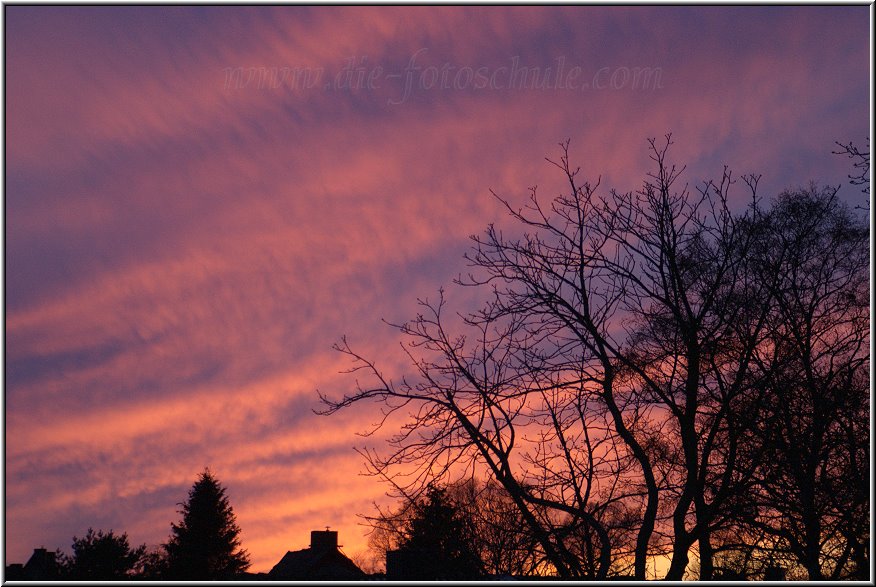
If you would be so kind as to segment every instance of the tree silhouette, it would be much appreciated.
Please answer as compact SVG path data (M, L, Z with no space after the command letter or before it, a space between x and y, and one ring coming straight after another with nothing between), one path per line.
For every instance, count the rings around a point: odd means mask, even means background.
M245 550L240 550L239 528L224 488L212 475L209 470L205 468L189 492L187 501L179 512L183 517L179 524L172 524L172 535L165 547L167 554L167 578L175 580L229 580L249 567L249 556Z
M447 473L433 463L481 465L508 493L547 561L562 578L604 579L617 567L615 534L634 535L635 548L620 548L634 559L634 576L643 580L658 518L661 489L670 515L674 564L669 578L680 579L687 565L689 548L699 540L703 556L708 555L708 536L722 501L732 492L734 462L715 459L714 440L723 440L731 402L744 391L748 352L758 338L727 310L746 308L741 296L754 300L759 292L742 292L751 282L737 279L750 240L728 209L729 172L719 184L707 183L697 197L674 186L682 170L667 163L668 136L665 145L649 142L656 167L637 193L599 195L597 183L582 182L569 162L567 142L556 165L562 172L569 190L545 205L534 191L522 209L498 198L525 232L521 238L508 237L492 225L474 240L473 252L467 255L473 270L460 284L488 288L492 295L481 310L462 317L462 334L450 333L443 290L437 302L422 302L423 312L399 329L410 339L410 355L419 380L388 381L374 365L344 343L338 347L374 375L376 385L327 403L327 414L362 400L375 399L396 410L412 403L422 406L415 419L390 441L396 450L386 457L368 454L373 471L383 476L396 465L421 464L416 481ZM704 477L723 485L716 503L708 503ZM742 334L742 346L713 344ZM722 395L713 392L722 385L730 390ZM701 385L710 374L712 389ZM746 178L753 193L757 180Z
M868 137L866 146L863 150L855 145L850 141L846 144L838 142L835 144L841 149L838 151L834 151L834 154L845 155L853 161L853 167L858 171L848 175L851 185L863 185L862 191L866 194L870 194L869 176L870 162L869 139Z
M809 189L781 194L771 211L767 270L781 278L774 282L776 303L768 319L768 347L773 351L761 358L770 377L765 379L764 418L754 427L763 446L752 490L758 508L751 524L774 538L776 554L790 553L806 569L809 580L866 578L869 536L868 444L869 371L869 232L867 226L836 199L836 189Z
M436 300L420 301L420 313L399 327L412 370L393 380L344 340L336 348L354 360L353 372L367 372L366 382L337 400L321 395L327 415L359 402L378 401L385 423L392 412L409 414L409 420L389 440L389 453L363 450L371 472L391 482L401 495L412 495L462 469L483 473L504 490L547 567L560 577L601 579L631 573L642 581L653 556L670 557L666 580L681 580L689 570L693 548L700 580L715 577L717 555L725 577L734 568L762 576L792 556L816 578L815 560L833 560L829 568L861 569L868 558L865 521L870 499L860 491L867 479L866 395L860 392L869 360L866 302L866 264L859 263L867 233L856 228L854 252L834 239L852 219L824 223L825 239L791 238L797 202L779 199L766 208L757 196L758 176L743 176L739 183L726 168L722 177L691 191L667 156L672 140L648 142L654 167L636 192L602 194L570 165L567 142L556 165L568 190L545 204L533 190L522 208L496 196L524 233L515 237L490 224L466 256L472 270L456 284L482 288L487 296L479 311L451 313L443 289ZM771 533L767 518L781 511L761 490L778 489L784 482L815 508L789 519L800 531ZM803 477L793 472L796 448L809 455ZM780 410L793 411L796 402L807 409L777 426ZM823 516L828 496L836 513L846 505L853 514ZM796 439L784 446L768 433L781 430ZM747 191L738 210L733 189Z
M540 574L542 559L539 553L537 541L527 527L519 511L505 489L498 483L493 480L481 482L475 479L466 479L448 486L447 491L472 528L474 545L482 562L484 572L491 575L506 576L527 576Z
M763 338L763 318L771 304L769 281L756 279L750 260L758 250L761 226L757 194L758 176L742 176L751 204L739 214L730 211L731 190L736 182L727 168L719 182L708 181L693 194L678 181L683 170L667 162L667 150L671 142L669 136L661 147L650 141L655 168L637 194L614 194L594 227L613 246L602 248L592 265L609 271L618 283L626 284L622 308L627 314L627 337L606 345L639 388L633 392L649 409L662 411L660 441L668 449L655 464L666 471L666 485L661 498L671 510L672 554L667 580L681 580L688 565L690 548L697 546L701 579L712 579L712 534L721 528L733 499L744 492L745 471L740 470L738 451L744 429L738 417L757 393L752 359Z
M140 580L153 581L158 581L162 580L168 576L168 559L167 552L164 545L159 545L152 548L148 548L141 558L140 563L136 570L136 578Z
M421 529L424 523L412 521L417 517L426 517L433 521L442 516L426 515L423 505L431 499L449 507L457 521L431 524L433 533L453 532L452 539L458 540L458 536L465 536L465 550L472 552L472 559L478 560L481 574L499 576L527 576L539 574L542 560L538 552L537 542L528 531L516 506L502 487L494 481L481 482L475 479L466 479L440 487L440 493L433 487L424 499L403 498L396 509L383 511L378 506L376 516L363 516L372 529L369 538L369 548L375 559L385 557L387 551L398 550L407 540L413 526L418 525ZM445 548L435 547L439 552Z
M72 556L63 556L61 560L62 575L69 580L125 580L133 577L140 564L146 550L145 544L132 550L129 544L127 534L115 535L112 530L106 533L101 530L95 531L90 527L84 538L73 537Z
M444 488L431 487L424 498L413 503L412 514L403 527L399 550L409 553L417 559L418 572L422 574L420 578L432 580L470 580L479 578L483 573L482 566L474 542L471 521L464 517L458 506L448 495Z

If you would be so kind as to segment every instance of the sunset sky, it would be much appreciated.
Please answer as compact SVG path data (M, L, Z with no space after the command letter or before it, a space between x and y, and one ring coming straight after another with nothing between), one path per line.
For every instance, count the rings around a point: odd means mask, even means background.
M493 222L514 230L489 189L521 204L534 185L545 199L558 194L564 185L545 157L557 157L559 141L571 139L570 155L586 177L623 192L638 188L649 168L646 138L673 133L672 160L688 166L683 177L692 187L730 167L738 174L760 172L762 197L810 182L843 186L839 194L854 205L865 201L859 187L847 185L852 163L831 153L835 140L864 145L869 133L869 6L813 7L58 7L5 6L5 563L26 561L34 547L64 548L90 527L127 533L134 544L166 541L178 506L205 465L225 484L255 571L268 571L286 551L307 547L311 529L337 529L347 555L366 549L366 531L355 514L373 514L372 501L385 502L386 486L367 476L355 447L381 447L380 439L356 436L378 418L376 405L328 417L316 416L317 391L337 396L354 387L347 358L330 349L343 336L393 377L404 373L398 333L386 324L415 316L417 298L431 297L465 267L468 238ZM463 306L478 299L477 292L449 287L447 297Z

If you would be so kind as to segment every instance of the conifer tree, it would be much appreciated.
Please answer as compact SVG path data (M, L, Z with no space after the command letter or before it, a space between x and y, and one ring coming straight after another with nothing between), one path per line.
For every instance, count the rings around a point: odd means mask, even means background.
M423 575L417 579L434 580L474 580L482 575L482 563L473 542L473 530L470 520L465 518L457 503L447 495L446 489L434 486L429 489L425 498L413 504L413 517L407 521L399 549L415 554L419 572Z
M224 488L206 468L189 492L187 501L179 512L183 517L179 524L172 524L172 535L168 543L164 545L167 555L169 580L219 580L230 579L247 569L250 563L248 553L240 548L239 527Z

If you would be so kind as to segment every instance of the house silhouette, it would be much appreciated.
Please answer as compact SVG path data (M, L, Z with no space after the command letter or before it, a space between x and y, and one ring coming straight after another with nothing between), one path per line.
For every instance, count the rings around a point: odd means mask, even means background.
M367 578L366 574L350 559L339 549L337 531L327 530L321 531L311 531L311 542L309 548L296 551L288 551L278 563L271 569L267 575L268 580L284 581L289 580L359 580Z
M33 553L28 561L23 565L19 563L14 563L6 566L4 581L28 580L31 581L47 581L54 580L59 578L59 567L55 552L50 552L44 548L35 548Z

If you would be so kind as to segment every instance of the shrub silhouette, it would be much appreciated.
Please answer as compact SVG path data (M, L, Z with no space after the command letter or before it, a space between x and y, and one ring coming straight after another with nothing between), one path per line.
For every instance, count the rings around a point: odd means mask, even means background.
M132 577L146 551L145 544L131 550L126 532L116 536L111 529L107 534L101 530L95 531L90 527L83 538L74 537L72 546L73 552L72 556L62 556L61 561L62 575L69 580L124 580Z

